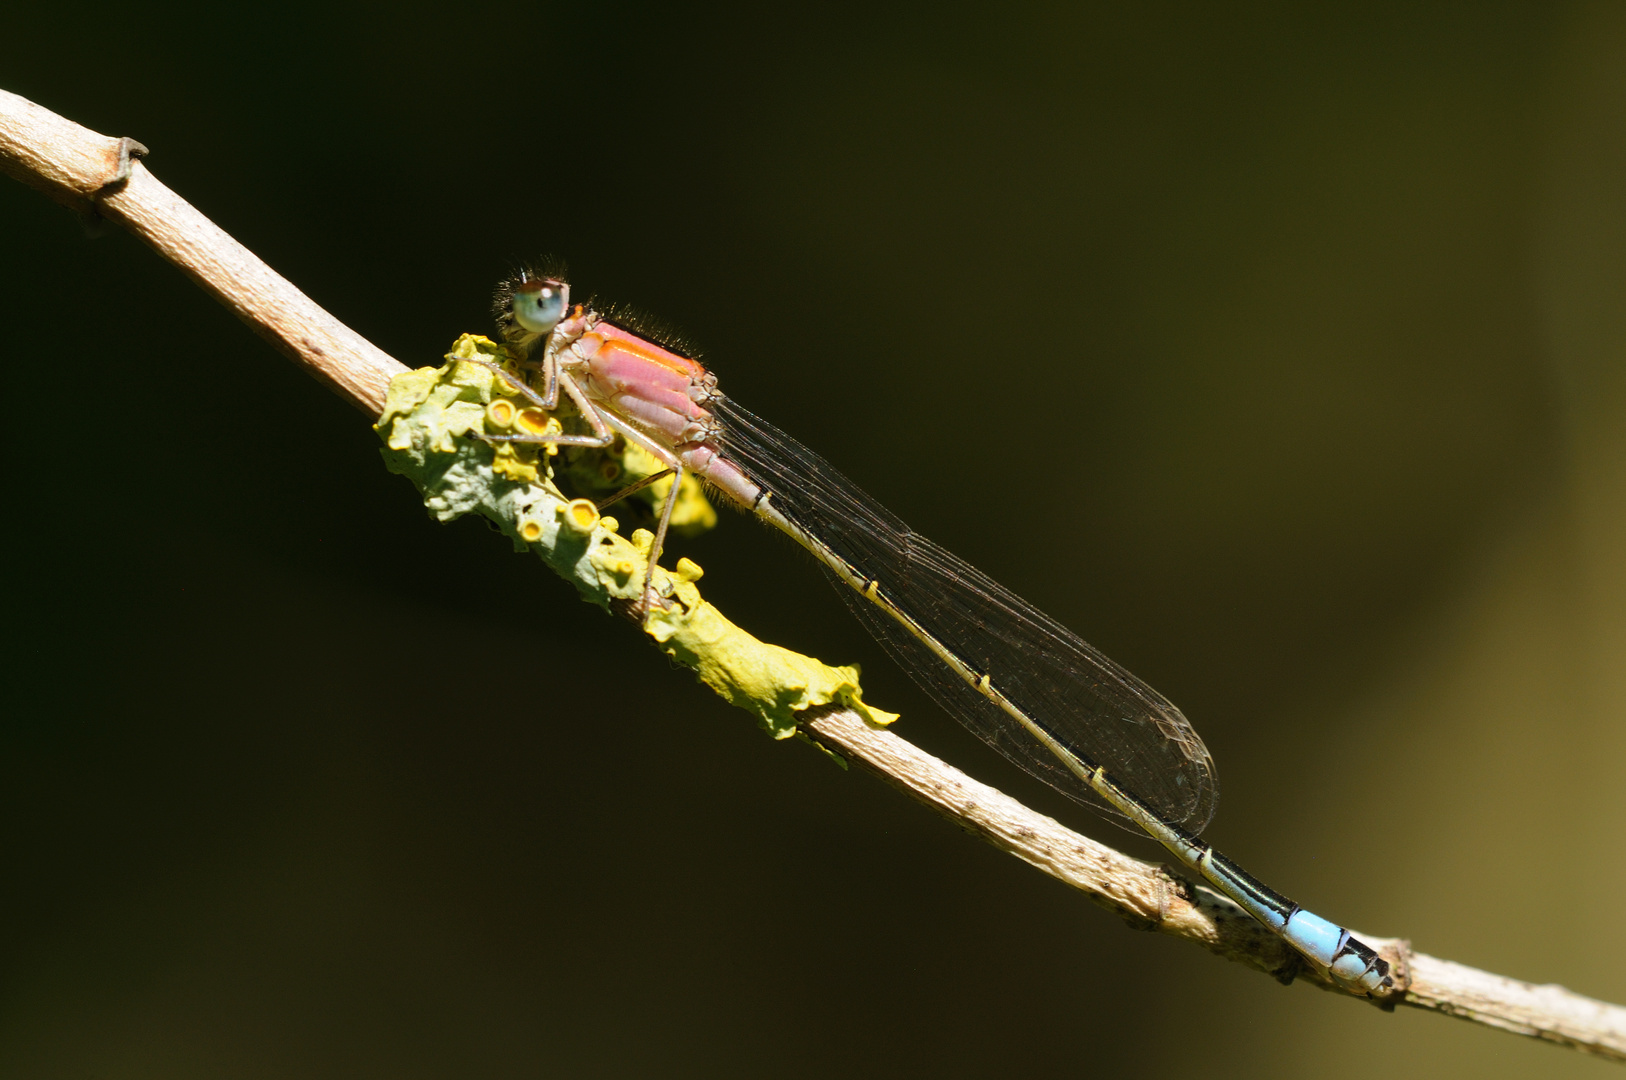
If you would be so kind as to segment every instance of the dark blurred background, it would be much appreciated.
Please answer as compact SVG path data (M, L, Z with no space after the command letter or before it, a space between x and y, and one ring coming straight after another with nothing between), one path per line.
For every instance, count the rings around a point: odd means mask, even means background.
M1477 967L1625 1001L1626 743L1626 16L1619 4L1362 3L704 7L306 3L235 7L30 4L6 13L0 84L101 132L144 140L153 172L332 311L408 364L433 364L460 331L486 331L489 288L515 258L561 255L581 291L637 304L682 326L740 401L809 442L914 525L1029 597L1179 702L1215 753L1225 792L1210 837L1258 875L1329 917ZM1215 1076L1602 1076L1603 1063L1432 1015L1380 1011L1266 978L1117 922L1060 886L798 743L776 743L478 523L431 523L406 482L383 471L368 422L267 347L159 258L117 230L93 242L68 212L10 180L0 185L0 322L10 342L4 747L0 747L0 1075L22 1077L1032 1076L1196 1071ZM1155 860L1160 851L1073 808L962 733L893 668L791 545L727 513L715 533L683 544L722 610L764 638L864 669L869 699L904 714L898 732L1097 836ZM488 668L458 664L471 638L490 642Z

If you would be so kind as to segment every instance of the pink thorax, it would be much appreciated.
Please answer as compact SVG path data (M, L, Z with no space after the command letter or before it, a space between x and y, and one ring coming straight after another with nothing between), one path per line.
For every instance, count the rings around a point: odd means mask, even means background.
M717 421L703 405L715 395L716 379L702 365L609 322L598 319L561 353L562 362L575 370L588 397L657 443L677 462L701 476L731 498L747 507L754 506L761 491L720 454Z

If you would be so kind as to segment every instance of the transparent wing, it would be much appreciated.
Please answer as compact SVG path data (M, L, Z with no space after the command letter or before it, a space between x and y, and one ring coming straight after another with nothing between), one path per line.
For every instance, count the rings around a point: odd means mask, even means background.
M1103 766L1119 786L1168 821L1197 834L1209 822L1217 802L1217 784L1211 758L1198 735L1174 704L1051 618L949 552L916 533L812 451L720 395L707 403L722 425L722 453L772 495L771 504L863 579L872 579L919 628L976 673L984 673L1006 699L1090 767ZM1140 829L1108 805L1012 717L953 671L912 630L831 573L832 582L857 617L929 696L974 733L1035 776L1127 828Z

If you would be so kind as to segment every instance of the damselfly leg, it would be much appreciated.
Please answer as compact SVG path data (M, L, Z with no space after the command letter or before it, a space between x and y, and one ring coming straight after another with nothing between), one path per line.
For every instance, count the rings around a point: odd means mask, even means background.
M595 505L598 510L602 511L626 498L667 477L674 475L675 470L671 468L666 468L637 481L605 499L599 501ZM678 482L674 481L674 492ZM669 494L668 501L673 497Z
M596 448L608 447L614 440L614 435L604 421L602 415L572 378L562 376L555 387L562 386L593 431L592 435L574 435L562 433L546 433L507 435L474 433L474 437L489 443L508 443L534 445L576 446ZM498 365L479 360L461 358L460 362L487 368L544 412L552 413L557 407L557 393L553 403L549 404L545 395L539 394L523 381Z
M612 428L622 426L593 402L570 373L564 371L551 341L545 352L543 370L550 383L552 405L547 394L540 394L525 381L498 365L483 360L465 359L460 361L488 369L538 408L551 414L557 406L561 386L592 430L590 435L547 433L505 435L470 433L488 444L503 443L525 445L607 448L615 441L616 433ZM663 501L657 526L647 558L646 571L638 610L644 619L651 612L654 595L653 575L662 553L685 470L683 465L662 448L630 432L623 432L669 466L665 470L636 482L598 505L602 509L669 475L673 476L672 487Z

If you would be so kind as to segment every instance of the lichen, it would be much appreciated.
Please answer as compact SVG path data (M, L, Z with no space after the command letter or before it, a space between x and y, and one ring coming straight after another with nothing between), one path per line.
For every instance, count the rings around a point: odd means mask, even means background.
M481 336L463 335L442 367L417 369L393 379L377 429L385 445L383 454L387 468L412 480L431 515L442 522L475 512L493 521L520 551L530 551L575 586L583 599L607 610L615 600L629 607L641 599L652 536L644 529L622 538L616 518L601 516L588 499L569 500L552 485L553 448L484 442L470 433L501 434L516 430L554 430L558 419L520 418L530 407L503 380L470 359L499 364L512 360L502 347ZM652 581L659 600L641 626L663 652L691 670L726 701L751 713L775 739L796 735L801 712L816 706L842 704L879 726L893 722L895 715L868 707L862 700L857 666L835 667L757 639L725 618L697 589L701 568L683 558L673 573L657 567ZM696 483L692 491L682 490L673 518L689 499L685 522L692 527L716 516ZM626 463L624 483L658 471L658 463Z

